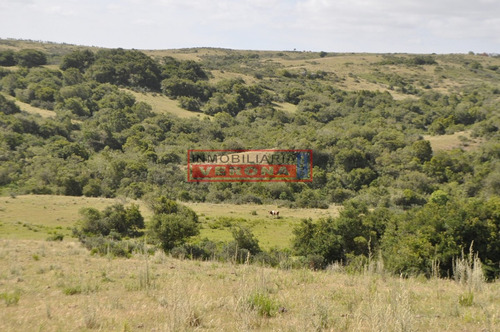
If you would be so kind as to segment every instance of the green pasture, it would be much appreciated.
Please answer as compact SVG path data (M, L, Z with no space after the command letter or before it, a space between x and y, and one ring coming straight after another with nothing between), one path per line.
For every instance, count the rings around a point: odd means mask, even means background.
M80 218L79 209L91 207L102 211L106 206L118 203L123 204L138 204L147 223L152 214L144 202L121 198L101 198L43 195L0 196L0 238L11 239L20 239L43 240L52 234L57 233L65 235L67 240L71 235L71 230ZM249 227L257 237L262 248L267 249L274 247L284 248L289 246L293 235L291 230L304 218L318 218L338 215L339 206L332 206L328 209L294 209L278 207L274 205L249 205L198 203L182 203L194 210L198 214L201 225L199 239L207 238L213 241L232 241L231 228L237 224ZM279 218L274 217L269 214L269 210L279 210L280 214Z

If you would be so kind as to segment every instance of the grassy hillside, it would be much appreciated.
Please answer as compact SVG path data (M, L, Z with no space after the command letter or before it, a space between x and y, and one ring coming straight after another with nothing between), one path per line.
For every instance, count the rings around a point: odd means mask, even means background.
M13 101L21 110L30 114L40 115L41 117L46 118L54 118L56 115L54 111L52 111L33 106L27 103L17 100L13 97L2 93L3 96L9 100Z
M475 138L471 137L471 133L468 131L462 131L452 134L448 135L428 136L424 136L424 139L428 140L432 147L433 151L437 151L457 149L471 150L479 148L481 146L482 140L479 138Z
M342 88L353 91L362 90L388 91L396 98L407 98L408 96L394 91L386 81L389 76L394 75L403 77L407 80L423 87L428 85L431 90L449 93L458 91L462 88L478 84L495 85L498 79L497 68L500 64L500 58L486 56L482 54L445 54L433 55L437 65L412 66L400 61L402 59L410 59L416 55L403 53L395 54L342 53L331 52L322 57L316 52L284 51L250 51L210 48L194 48L190 49L160 50L143 50L145 54L159 60L165 57L172 57L183 61L190 60L198 62L209 62L216 58L229 59L235 56L256 58L260 67L278 68L296 71L302 70L315 71L319 70L334 73L337 79L333 84ZM0 39L0 50L12 50L16 51L28 48L44 51L51 55L48 62L52 65L59 65L63 56L77 49L87 49L96 51L100 48L76 45ZM256 81L254 75L245 73L245 68L249 65L240 60L240 65L211 70L216 80L224 78L243 77L248 84Z
M219 250L234 245L232 227L245 225L269 255L275 246L314 265L340 261L347 266L365 262L374 252L381 252L391 273L429 276L437 260L445 267L440 276L452 275L454 258L477 249L489 279L500 277L500 251L496 236L500 227L499 154L500 56L479 54L361 54L326 52L264 51L200 48L172 50L140 50L109 49L28 41L0 40L0 195L18 197L20 211L14 212L6 206L4 215L14 213L2 220L5 237L41 239L53 232L69 234L79 206L95 203L100 210L112 197L126 197L123 202L160 199L164 202L182 201L196 213L201 223L200 234L189 245L198 246L205 237L217 243ZM187 151L191 149L312 149L313 182L307 183L187 183ZM76 207L70 212L46 202L31 211L21 202L43 194ZM110 240L118 226L112 223L101 233ZM278 208L281 216L273 220L265 211ZM169 238L179 251L194 249ZM28 217L50 208L55 214ZM159 221L142 207L146 220ZM176 223L172 218L163 216L162 222ZM138 233L121 231L125 237ZM141 226L141 218L132 218ZM167 251L175 248L164 244Z
M1 331L68 330L88 331L93 330L120 331L152 330L171 331L234 331L238 330L337 331L494 331L499 329L500 283L462 283L451 280L410 278L402 279L384 274L381 266L360 274L347 274L337 267L324 271L273 269L259 267L255 265L235 265L213 261L197 262L173 259L158 251L152 258L139 254L129 259L119 259L91 256L76 243L0 239L0 327Z
M137 92L130 90L126 91L131 94L135 97L137 101L146 103L152 106L153 112L161 114L169 113L179 117L179 118L202 117L207 116L200 113L188 111L179 107L178 102L167 97L163 95L154 93L146 92Z

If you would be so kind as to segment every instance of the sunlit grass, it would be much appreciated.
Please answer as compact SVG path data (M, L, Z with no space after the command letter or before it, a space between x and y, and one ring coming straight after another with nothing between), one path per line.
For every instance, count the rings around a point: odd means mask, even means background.
M35 107L27 103L22 102L19 100L11 96L1 92L0 93L9 100L14 101L15 103L21 110L31 114L35 114L39 115L44 118L54 118L57 114L53 111Z
M125 204L139 204L141 213L145 217L146 223L150 218L152 213L145 202L122 198L111 199L107 198L78 197L50 195L21 195L0 197L0 238L44 240L55 233L65 234L65 240L70 239L72 229L80 218L79 209L86 207L91 207L102 210L106 207L116 203ZM187 206L193 209L199 216L202 227L198 239L207 238L213 241L232 241L231 227L210 228L211 224L221 217L235 219L234 225L241 223L250 228L259 240L261 246L265 249L273 247L289 247L293 236L292 229L304 218L318 218L338 215L340 207L332 205L329 209L294 209L269 205L196 203L182 202ZM280 218L276 218L269 215L269 210L280 210Z
M463 300L467 290L461 283L452 280L416 278L403 279L385 274L368 272L357 274L349 274L333 269L322 271L273 269L251 265L237 265L212 261L194 261L173 259L161 252L148 257L139 252L129 259L92 256L76 242L54 242L0 239L0 331L62 330L147 331L183 331L202 330L233 331L250 330L319 331L494 331L499 329L500 282L484 284L483 289L474 292L473 302Z
M137 92L127 89L126 91L134 96L138 102L144 102L148 104L152 107L153 112L160 114L168 113L173 114L181 118L200 117L205 117L208 116L202 113L193 112L183 109L178 105L178 101L171 99L164 95L160 93L142 92Z
M434 152L445 150L450 150L458 148L465 150L472 150L479 147L482 142L482 138L471 138L471 131L461 131L453 134L447 135L438 135L434 136L430 135L425 135L424 139L429 141Z

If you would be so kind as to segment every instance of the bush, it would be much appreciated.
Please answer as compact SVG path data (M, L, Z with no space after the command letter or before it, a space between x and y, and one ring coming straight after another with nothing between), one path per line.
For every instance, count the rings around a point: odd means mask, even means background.
M7 307L8 306L17 305L20 299L20 293L22 293L18 290L16 290L12 293L11 293L3 292L5 293L0 293L0 299L3 299Z
M0 66L13 66L16 64L15 55L14 51L10 50L6 50L4 51L0 51Z
M467 306L465 307L472 306L474 302L474 297L473 292L469 291L469 292L464 293L459 296L459 300L458 301L461 306Z
M13 102L6 99L4 96L0 94L0 112L5 114L8 115L21 112L21 111L17 105Z
M255 292L250 295L247 301L251 309L256 310L259 315L265 317L272 317L276 315L279 307L278 303L268 295L261 292Z
M152 218L149 228L149 232L153 238L157 240L162 248L166 251L169 251L178 246L182 245L188 237L194 236L199 234L199 227L198 218L195 212L189 208L181 205L172 200L167 199L167 198L163 196L154 200L152 204L152 208L155 214Z
M69 296L74 295L80 294L82 293L82 289L81 286L77 285L78 286L69 286L64 288L63 291L64 294Z
M325 264L325 259L320 255L308 255L306 258L306 263L308 268L312 270L315 270L324 269L326 265Z
M109 254L113 256L130 257L133 251L137 249L143 248L143 244L132 241L121 241L122 236L138 236L142 234L141 229L144 228L144 220L136 204L126 208L121 204L115 204L107 207L101 212L93 208L84 208L79 212L84 218L79 222L79 226L73 230L74 235L78 237L80 241L92 254L105 255Z
M144 244L141 242L136 242L132 240L116 240L108 237L98 236L93 236L89 237L83 236L79 239L85 247L92 253L90 254L96 254L101 256L108 255L119 257L130 257L134 251L144 251Z
M93 208L85 208L80 211L80 214L84 216L80 223L79 232L85 235L98 235L107 236L113 231L123 236L137 236L141 234L140 230L144 228L144 220L139 210L138 205L133 204L129 207L125 207L121 204L116 204L107 207L101 212Z
M49 241L63 241L64 235L62 234L57 233L48 237L47 238L46 240Z
M232 229L232 234L234 239L237 244L239 249L245 249L249 251L253 255L261 252L260 245L259 247L258 241L252 232L247 228L243 226L238 225Z
M184 109L195 112L200 112L201 110L201 102L196 98L185 96L181 96L178 98L179 104L179 106Z
M185 247L183 246L177 246L179 247L174 247L170 252L171 256L178 259L184 259L187 255L188 253Z
M95 57L91 50L76 50L68 54L63 57L62 62L60 66L61 70L66 70L72 68L77 69L82 72L95 62Z

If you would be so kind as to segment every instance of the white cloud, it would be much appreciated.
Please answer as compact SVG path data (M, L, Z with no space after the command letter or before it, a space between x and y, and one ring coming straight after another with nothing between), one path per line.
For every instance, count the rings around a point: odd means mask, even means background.
M0 0L0 37L35 39L113 47L140 48L166 48L206 46L255 49L294 49L337 51L414 52L465 52L477 47L476 51L500 52L500 1L494 0L398 0L239 0L152 0L147 2L139 0L15 0ZM29 22L21 25L17 22Z

